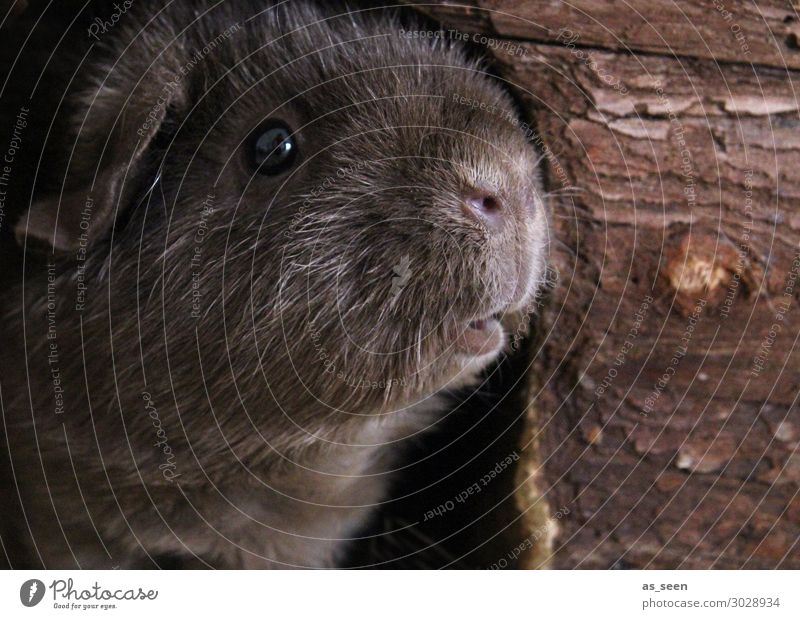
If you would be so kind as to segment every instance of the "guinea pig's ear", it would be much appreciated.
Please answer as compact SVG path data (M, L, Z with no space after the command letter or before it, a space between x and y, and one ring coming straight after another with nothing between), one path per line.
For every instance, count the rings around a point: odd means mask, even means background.
M75 96L78 112L71 120L72 140L65 135L60 150L72 150L63 191L34 201L15 226L15 235L20 245L27 239L45 243L55 249L67 251L89 246L110 233L117 213L125 210L144 177L151 172L154 177L157 170L147 171L144 166L152 163L147 156L148 149L168 115L184 107L186 97L184 84L173 77L177 74L162 67L142 75L109 74L99 88Z

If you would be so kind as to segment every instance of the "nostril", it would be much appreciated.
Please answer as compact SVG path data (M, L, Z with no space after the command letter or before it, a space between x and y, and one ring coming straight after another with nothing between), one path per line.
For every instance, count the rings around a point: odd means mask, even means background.
M503 206L502 201L495 195L489 192L477 191L473 191L464 196L463 206L466 214L484 224L496 227L502 224Z
M500 209L500 204L498 199L493 196L484 196L482 203L482 207L484 211L490 212L499 211Z

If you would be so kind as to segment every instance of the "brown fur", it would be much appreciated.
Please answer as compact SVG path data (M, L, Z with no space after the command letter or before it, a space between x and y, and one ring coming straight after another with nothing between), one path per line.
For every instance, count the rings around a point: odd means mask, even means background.
M277 8L236 0L209 10L137 1L97 43L66 92L31 207L16 228L27 252L44 241L56 247L49 283L45 265L30 268L25 282L8 294L0 383L14 469L30 559L51 568L141 566L162 556L183 556L203 567L317 567L334 565L345 543L385 494L394 458L403 441L435 424L447 391L472 383L497 354L466 358L453 344L470 319L523 309L543 274L547 226L537 181L536 155L514 123L510 99L462 50L445 42L399 36L400 23L380 12L353 13L339 18L304 1ZM297 132L301 159L289 173L275 178L252 174L245 159L247 138L264 118L280 117ZM488 230L463 214L460 196L474 186L486 186L504 201L503 229ZM176 87L169 89L163 111L153 109L165 86L203 47L235 22L242 25L200 58ZM454 92L496 108L490 112L453 102ZM63 412L55 413L54 368L64 392ZM93 200L88 231L79 226L88 195ZM76 310L79 282L86 285L85 304ZM48 363L49 345L57 345L56 362ZM193 318L193 284L201 295ZM76 260L84 231L85 261Z

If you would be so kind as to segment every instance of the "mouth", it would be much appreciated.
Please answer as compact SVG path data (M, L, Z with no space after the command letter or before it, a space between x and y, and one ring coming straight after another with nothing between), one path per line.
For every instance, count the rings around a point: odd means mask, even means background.
M488 316L471 320L467 323L458 337L456 345L458 352L473 357L481 357L498 353L503 348L505 337L500 323L501 311Z

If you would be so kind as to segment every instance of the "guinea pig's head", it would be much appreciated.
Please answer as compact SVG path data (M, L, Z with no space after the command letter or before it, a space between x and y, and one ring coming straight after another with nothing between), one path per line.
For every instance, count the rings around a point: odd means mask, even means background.
M84 186L61 195L62 219L56 224L34 208L19 226L68 249L87 228L93 244L89 253L139 265L137 278L156 272L167 287L158 304L168 306L168 330L201 330L209 341L219 337L238 372L256 374L279 404L302 400L360 412L405 406L440 389L463 384L497 357L505 345L503 318L526 307L540 282L545 268L547 226L535 151L517 122L511 99L482 66L437 33L407 31L394 19L371 11L342 14L293 1L288 8L244 9L247 3L227 3L209 11L126 24L124 17L102 43L111 61L97 64L90 88L83 88L75 121L78 149L70 179L83 178ZM80 227L87 178L94 178L91 221ZM140 208L143 191L155 183L163 208Z

